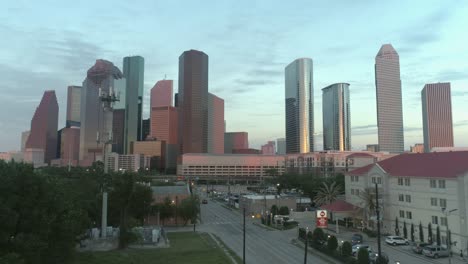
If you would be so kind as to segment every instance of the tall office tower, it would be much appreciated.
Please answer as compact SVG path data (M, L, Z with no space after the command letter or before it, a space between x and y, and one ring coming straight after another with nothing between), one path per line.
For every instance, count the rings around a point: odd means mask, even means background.
M314 141L313 137L314 131L313 93L313 63L311 58L300 58L289 64L285 69L285 112L286 116L285 120L286 138L286 153L306 153L314 151Z
M122 74L120 70L110 62L105 60L96 60L96 64L88 70L86 79L84 80L81 93L80 136L80 152L79 157L80 161L80 165L86 166L97 160L98 156L101 160L105 142L109 141L112 137L109 133L112 129L113 117L111 113L104 114L102 103L100 99L100 95L105 96L109 95L113 89L115 80L122 78ZM111 145L106 145L106 149L111 150Z
M80 110L81 104L81 86L68 86L67 97L66 121L66 127L73 127L71 126L79 127L80 125L80 118L81 108Z
M404 140L401 85L400 72L399 56L391 44L383 44L375 58L375 78L376 88L377 110L378 138L379 150L394 153L400 153L404 151Z
M247 149L249 148L248 137L248 133L246 132L227 132L225 133L224 134L224 152L225 154L229 154L233 153L234 150L239 149Z
M113 114L113 120L112 124L113 138L112 152L114 152L120 154L124 154L124 142L125 120L125 109L114 109Z
M30 133L29 129L28 131L23 131L21 135L21 151L24 152L25 150L26 143L28 138L30 134Z
M208 95L208 141L207 143L208 153L219 154L224 154L224 100L210 93Z
M62 139L62 131L65 129L63 128L57 131L57 140L56 149L56 153L54 157L54 159L60 159L61 157L61 149L62 143L61 145Z
M149 136L150 132L150 118L149 118L142 120L142 141L147 140L145 139Z
M123 61L123 74L126 79L126 93L125 98L126 102L125 109L125 120L124 143L124 154L130 154L130 142L142 140L142 106L143 100L144 68L144 58L140 56L133 56L131 57L125 57Z
M178 126L179 130L179 144L181 144L181 154L186 153L207 153L208 129L208 56L203 52L195 50L190 50L184 52L179 58L179 87L178 94L179 122Z
M70 165L76 166L79 158L79 154L80 132L80 128L74 126L70 128L63 128L61 134L61 141L59 141L61 146L60 149L60 157L61 159L70 163Z
M426 84L422 90L421 94L422 100L423 131L424 139L424 148L425 152L430 152L433 147L453 147L454 145L451 97L451 88L450 83L436 83L432 84Z
M165 167L168 168L175 169L177 165L178 147L178 112L177 108L170 106L162 106L160 107L152 107L150 115L151 115L150 122L150 137L157 140L161 141L165 141L165 163L166 163Z
M366 150L372 152L379 152L379 148L378 144L367 144L366 146Z
M349 87L349 83L336 83L322 89L323 129L323 150L332 150L347 151L351 150L351 121L350 110Z
M167 106L172 106L173 84L173 80L159 80L154 86L151 90L150 99L150 110L154 107Z
M41 102L37 108L31 121L31 125L30 134L26 142L25 147L27 149L42 149L44 153L44 161L42 162L48 163L56 157L57 143L58 116L59 108L55 92L52 89L44 92Z
M178 93L175 93L174 98L174 107L178 107L179 106L178 101Z
M284 138L278 138L277 141L277 153L278 155L282 155L286 154L286 139Z

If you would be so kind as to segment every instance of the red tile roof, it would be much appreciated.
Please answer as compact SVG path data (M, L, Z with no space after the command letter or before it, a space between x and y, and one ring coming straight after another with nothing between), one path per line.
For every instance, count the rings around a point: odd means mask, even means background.
M347 156L347 158L360 157L366 157L373 158L374 156L370 154L366 153L361 153L357 152L359 153L354 153L350 155Z
M357 207L345 201L341 200L337 200L327 205L323 205L319 208L334 212L347 212L356 210Z
M381 161L377 163L383 170L393 176L408 176L417 177L440 178L454 178L461 174L468 172L468 151L459 151L455 152L443 152L421 153L413 154L411 153L403 154L387 159ZM348 175L362 175L367 173L372 168L374 164L369 165L349 172Z

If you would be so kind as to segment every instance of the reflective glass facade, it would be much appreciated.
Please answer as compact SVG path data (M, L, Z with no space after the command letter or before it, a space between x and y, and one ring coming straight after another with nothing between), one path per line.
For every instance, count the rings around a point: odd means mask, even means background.
M336 83L322 89L323 94L322 95L323 131L323 142L324 150L332 150L347 151L351 150L351 120L350 111L349 88L349 83Z
M295 60L286 67L285 72L285 112L286 116L285 120L286 138L286 153L306 153L314 151L314 146L313 135L314 131L313 94L313 63L311 58L301 58Z

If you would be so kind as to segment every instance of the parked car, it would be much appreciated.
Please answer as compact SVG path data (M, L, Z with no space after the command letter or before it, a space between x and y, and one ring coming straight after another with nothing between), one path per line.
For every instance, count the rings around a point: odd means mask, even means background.
M363 236L360 234L353 234L351 240L352 245L361 244L363 243Z
M369 255L369 263L371 264L375 264L377 263L378 253L376 252L370 252ZM381 255L386 261L387 264L389 261L388 255L384 252L381 252Z
M412 250L416 253L418 254L422 254L423 248L430 245L429 243L419 242L421 243L416 243L416 244L412 246Z
M426 256L436 258L436 259L440 257L447 257L449 256L449 252L447 248L445 247L440 246L436 246L430 245L432 246L428 246L424 247L422 253Z
M386 243L390 245L396 246L397 245L409 245L409 243L407 239L397 236L387 236L385 240Z
M202 202L202 204L207 204L209 202L205 199L203 199Z
M353 246L352 247L352 255L355 256L356 256L358 251L360 250L358 249L364 248L368 250L370 252L372 251L370 246L365 244L357 244Z

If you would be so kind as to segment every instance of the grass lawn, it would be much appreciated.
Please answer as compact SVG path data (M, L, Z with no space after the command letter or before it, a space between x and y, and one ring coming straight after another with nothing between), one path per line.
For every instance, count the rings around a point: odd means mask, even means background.
M118 251L83 253L78 254L75 264L132 264L167 263L175 264L182 263L204 264L219 263L233 263L224 252L208 234L202 234L190 232L168 233L171 246L170 248L152 249L129 249Z

